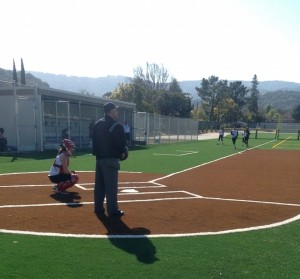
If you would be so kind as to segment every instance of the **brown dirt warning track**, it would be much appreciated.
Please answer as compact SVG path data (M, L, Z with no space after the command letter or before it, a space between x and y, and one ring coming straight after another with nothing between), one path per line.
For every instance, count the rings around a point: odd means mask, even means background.
M79 184L69 189L69 195L63 196L55 194L46 173L35 173L0 175L0 231L19 231L41 233L94 235L154 235L158 234L162 235L210 233L269 225L282 222L300 215L300 171L300 152L290 151L274 151L250 150L230 157L168 176L157 174L131 173L120 173L119 180L119 205L126 215L119 220L108 220L105 216L97 217L93 212L93 190L94 172L79 172L80 179Z

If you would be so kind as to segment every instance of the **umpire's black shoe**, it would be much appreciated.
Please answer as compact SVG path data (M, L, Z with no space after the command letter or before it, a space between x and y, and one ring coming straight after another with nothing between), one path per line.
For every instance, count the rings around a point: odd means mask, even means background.
M95 208L94 213L97 214L104 214L105 213L105 209L103 207L102 209L98 209L96 210Z
M118 211L109 215L109 217L114 218L119 218L125 215L124 211L120 210L118 210Z

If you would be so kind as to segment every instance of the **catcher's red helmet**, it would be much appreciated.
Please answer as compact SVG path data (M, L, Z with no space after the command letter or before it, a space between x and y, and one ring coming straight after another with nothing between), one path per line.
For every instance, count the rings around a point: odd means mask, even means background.
M64 139L62 142L61 146L65 148L66 148L67 151L70 151L72 148L72 150L76 148L74 147L76 147L74 142L68 139Z

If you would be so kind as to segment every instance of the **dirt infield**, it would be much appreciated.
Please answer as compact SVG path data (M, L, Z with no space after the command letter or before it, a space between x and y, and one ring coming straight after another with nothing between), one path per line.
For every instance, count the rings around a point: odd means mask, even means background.
M164 177L160 174L126 173L120 173L119 182L119 207L126 212L121 220L109 220L105 217L97 217L93 212L93 190L94 172L79 172L80 180L78 185L71 188L67 197L54 194L46 173L37 173L0 175L0 230L14 230L47 233L97 235L118 234L128 234L133 235L146 234L150 235L159 234L187 234L224 231L275 224L294 217L300 214L300 192L299 183L300 153L293 151L271 151L251 150L218 161Z

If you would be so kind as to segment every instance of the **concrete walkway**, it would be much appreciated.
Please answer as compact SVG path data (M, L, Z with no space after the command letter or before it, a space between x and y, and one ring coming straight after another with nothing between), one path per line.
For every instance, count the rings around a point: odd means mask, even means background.
M203 133L199 135L198 136L198 140L205 140L214 139L218 139L219 135L218 132L215 132L211 133ZM225 137L230 133L224 133L224 137Z

